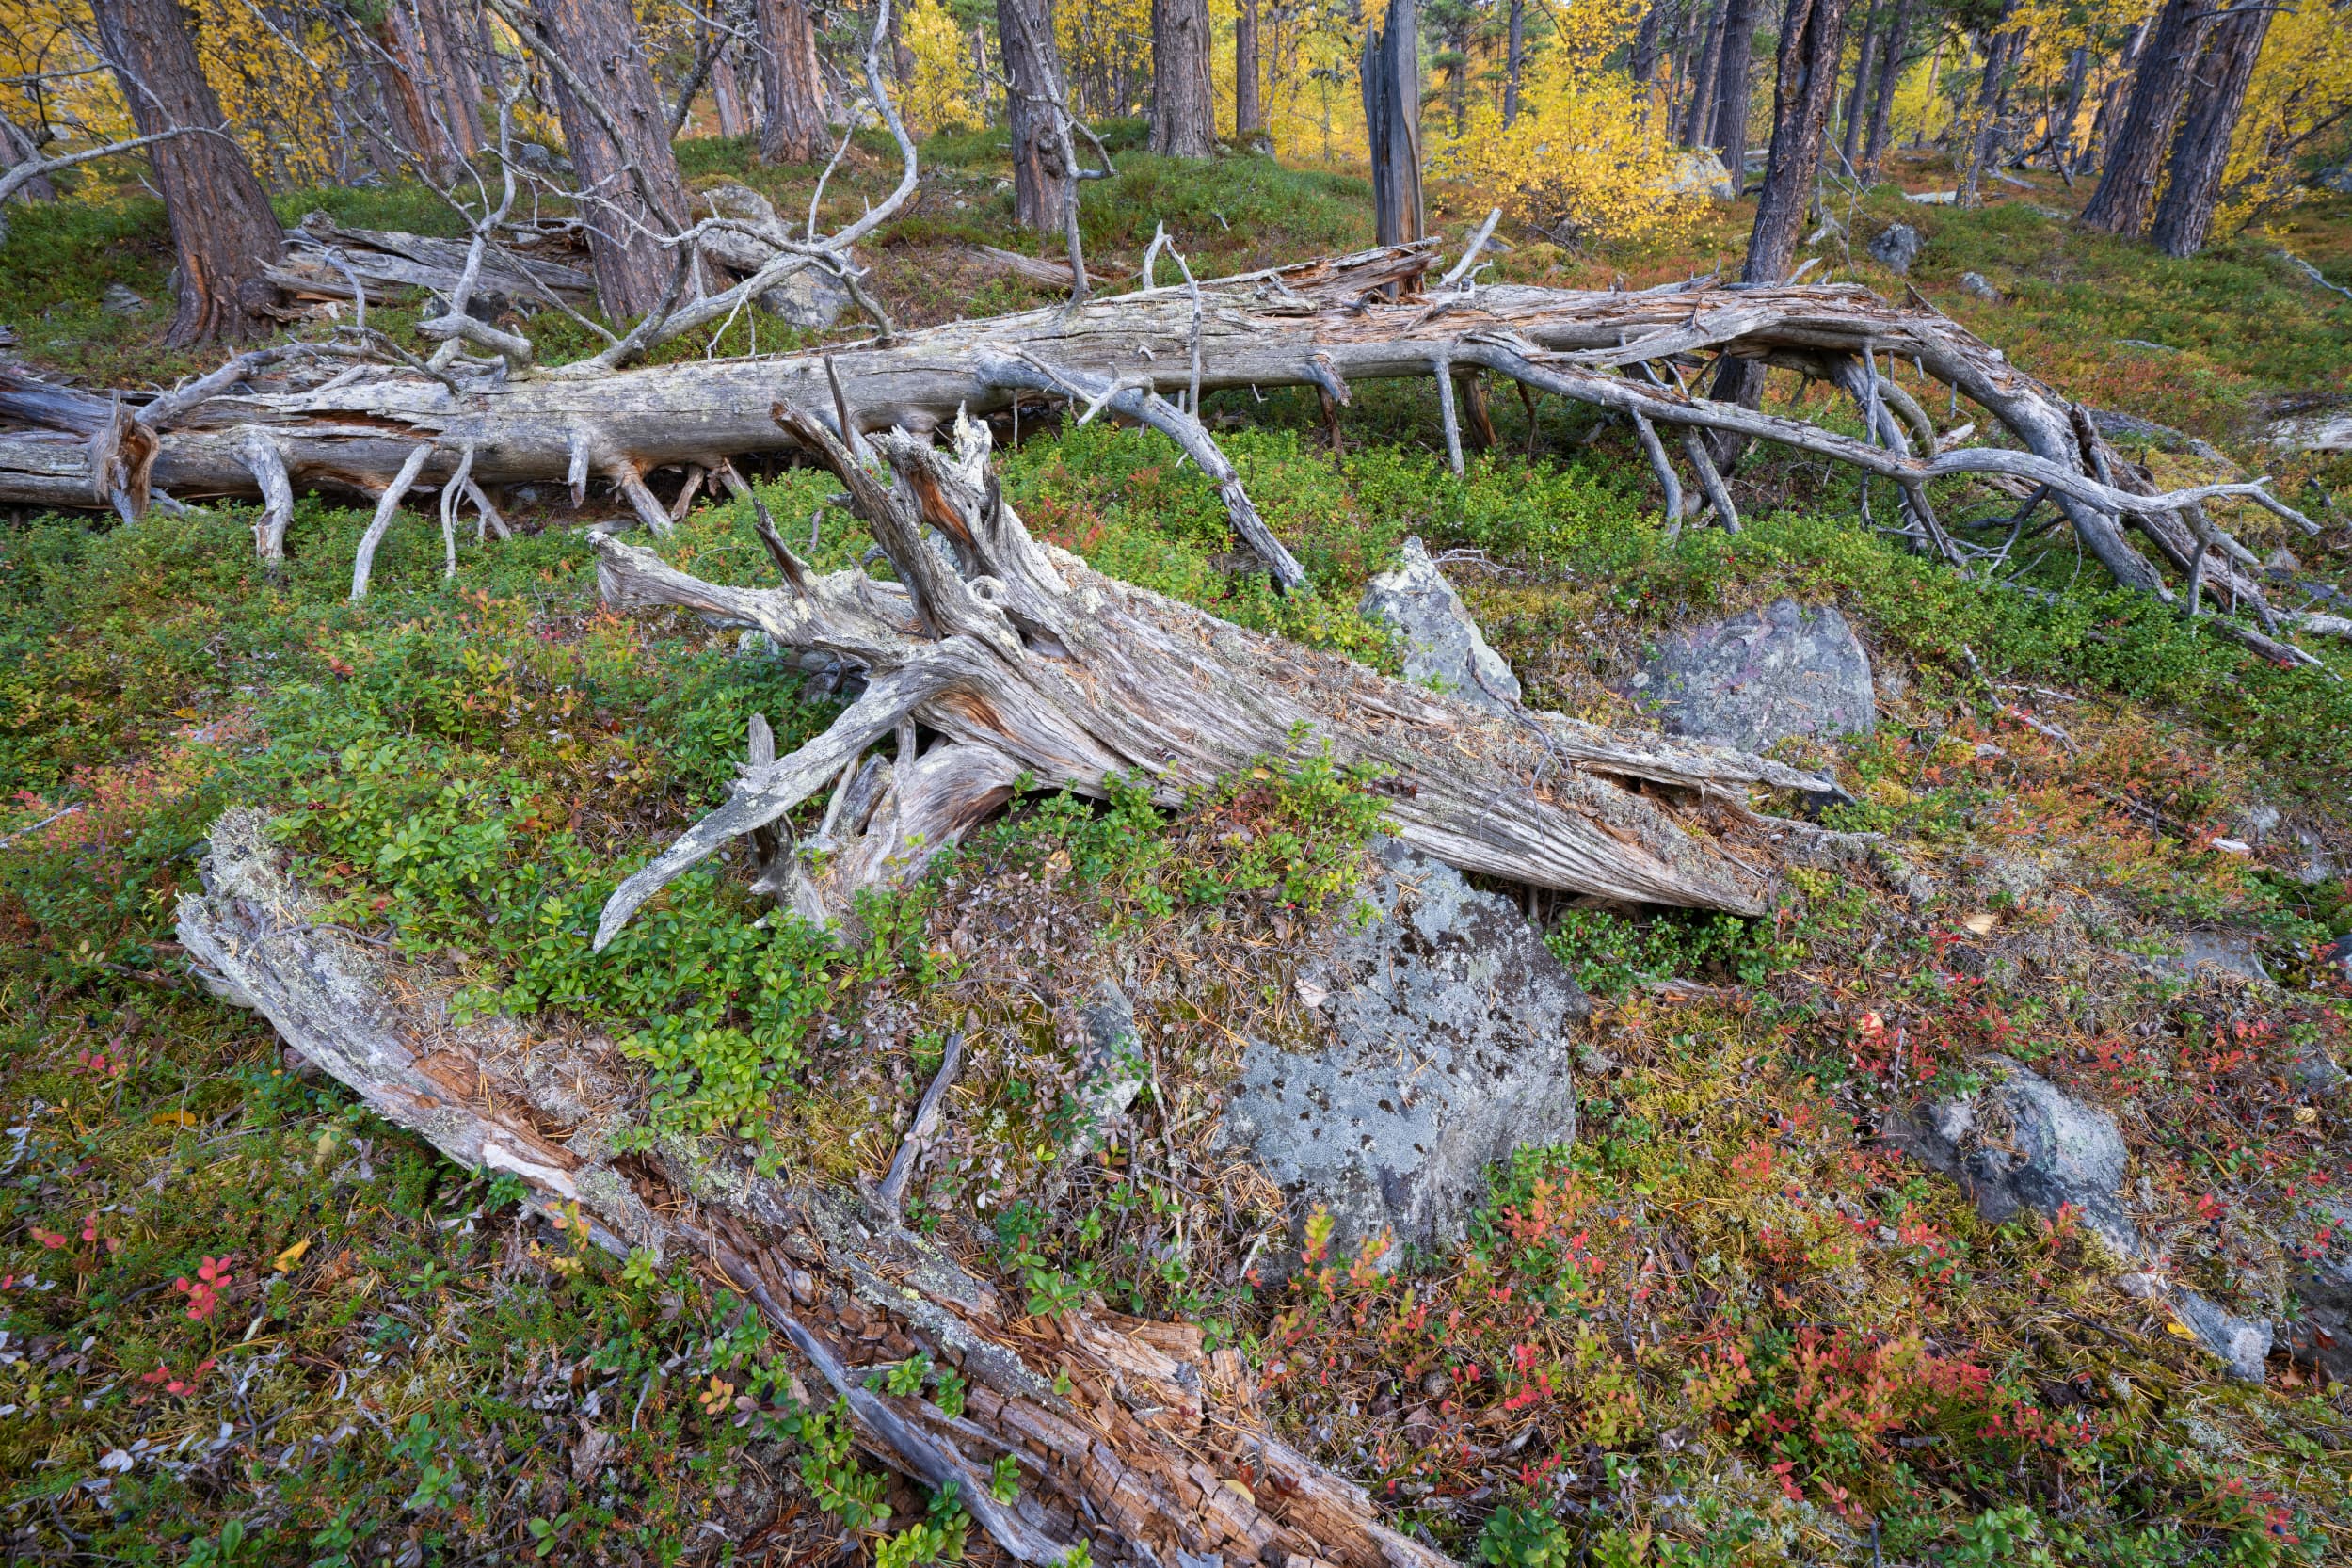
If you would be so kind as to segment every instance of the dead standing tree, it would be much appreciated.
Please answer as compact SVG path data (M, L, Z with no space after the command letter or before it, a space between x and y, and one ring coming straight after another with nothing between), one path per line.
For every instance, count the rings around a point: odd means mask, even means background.
M1420 136L1421 83L1416 0L1389 0L1384 24L1368 32L1360 74L1369 143L1377 240L1384 245L1409 244L1422 238L1425 221Z

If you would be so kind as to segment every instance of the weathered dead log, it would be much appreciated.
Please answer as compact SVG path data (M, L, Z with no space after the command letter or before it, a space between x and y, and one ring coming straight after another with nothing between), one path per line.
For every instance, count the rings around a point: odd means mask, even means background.
M259 483L243 456L250 427L269 436L295 485L378 495L421 440L436 445L418 483L438 487L471 443L477 484L595 478L617 487L644 515L646 474L793 446L765 412L776 399L831 409L836 375L856 428L935 431L963 409L984 414L1048 390L1092 412L1106 406L1176 433L1192 449L1215 447L1194 415L1163 394L1180 390L1311 385L1339 402L1353 380L1492 371L1529 387L1650 423L1774 442L1891 481L1921 510L1928 481L1963 474L2046 487L2085 547L2120 584L2171 601L2172 589L2128 538L2123 520L2169 518L2200 498L2240 495L2317 531L2254 481L2142 495L2113 474L2113 455L2075 407L1940 313L1891 305L1855 285L1729 287L1709 280L1633 294L1468 283L1389 301L1386 287L1427 271L1436 254L1427 242L1227 279L1188 290L1150 290L799 355L684 363L620 372L583 365L472 376L389 367L298 392L233 391L182 403L159 429L147 483L173 496L254 496ZM1934 434L1917 402L1872 365L1903 360L1986 409L2006 434L2003 444L1911 446L1874 413L1867 440L1694 394L1683 371L1729 355L1878 390L1877 410ZM47 428L0 434L0 504L72 507L106 504L81 446L104 401L69 393L89 411L83 424L56 423L52 399L12 398L14 412ZM1296 574L1233 480L1222 484L1238 529L1288 584ZM2310 657L2252 634L2271 657Z
M985 426L959 421L953 455L902 430L873 438L887 483L812 414L780 404L774 415L795 440L822 454L895 569L897 583L876 582L857 568L815 577L771 530L761 532L785 583L775 590L723 586L686 575L642 548L600 537L601 591L616 608L680 608L863 668L868 688L825 733L781 760L754 733L751 763L730 799L619 887L599 923L600 947L667 880L734 837L760 831L828 784L836 791L809 853L784 857L770 839L761 883L812 917L844 917L857 887L907 879L1008 796L1016 776L1100 795L1114 776L1144 780L1164 804L1270 757L1319 754L1371 776L1387 797L1394 831L1448 864L1538 886L1630 902L1762 913L1770 896L1778 858L1739 798L1752 783L1833 792L1834 782L1727 749L1620 735L1534 710L1496 716L1329 654L1247 631L1111 577L1032 539L995 484ZM895 760L866 753L894 738Z
M1318 1560L1355 1568L1444 1568L1448 1560L1384 1526L1365 1491L1302 1456L1271 1432L1254 1406L1252 1376L1238 1351L1205 1353L1199 1329L1095 1311L1028 1317L935 1244L904 1229L888 1205L861 1191L801 1189L758 1176L739 1152L664 1141L648 1153L615 1153L641 1112L621 1064L601 1042L552 1037L511 1019L452 1024L438 984L329 924L281 868L263 814L235 809L216 824L201 867L204 891L181 902L177 930L199 976L225 1000L258 1009L292 1048L464 1167L520 1177L535 1210L582 1222L592 1240L618 1255L638 1248L701 1262L751 1302L849 1409L863 1450L934 1489L952 1481L972 1518L1014 1561L1058 1565L1081 1539L1101 1562L1175 1563L1178 1553L1221 1555L1229 1562ZM920 1353L958 1368L970 1386L962 1414L866 1387L865 1375ZM1009 1454L1021 1468L1017 1499L1000 1504L989 1486L993 1464Z
M286 232L287 259L268 271L269 280L298 297L349 299L363 290L369 304L390 304L420 291L449 297L468 270L470 242L404 232L344 228L315 211ZM527 312L556 299L578 306L594 301L595 282L585 267L502 248L487 255L479 266L478 287Z

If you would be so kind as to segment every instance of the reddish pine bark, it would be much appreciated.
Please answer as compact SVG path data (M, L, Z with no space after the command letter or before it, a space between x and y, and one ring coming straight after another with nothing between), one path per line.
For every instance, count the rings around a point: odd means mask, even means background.
M239 146L226 136L198 133L153 143L146 152L167 208L179 264L178 308L164 341L169 347L250 336L267 328L262 310L277 297L263 270L283 255L283 235L265 193ZM223 121L216 95L205 79L179 0L94 0L93 12L102 49L120 86L141 136L179 127L218 128Z

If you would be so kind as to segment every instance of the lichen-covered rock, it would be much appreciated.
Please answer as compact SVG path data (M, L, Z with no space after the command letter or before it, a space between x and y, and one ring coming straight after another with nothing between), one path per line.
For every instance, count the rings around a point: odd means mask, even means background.
M1898 276L1907 276L1912 266L1924 248L1925 238L1917 229L1908 224L1895 223L1881 231L1869 244L1868 254Z
M2273 1327L2268 1320L2239 1318L2192 1289L2180 1288L2172 1293L2169 1304L2174 1316L2189 1330L2203 1348L2220 1361L2232 1377L2244 1382L2259 1384L2264 1381L2266 1358L2273 1344Z
M1074 1136L1073 1152L1081 1155L1099 1145L1106 1131L1123 1120L1145 1083L1144 1057L1130 1000L1117 985L1106 981L1097 985L1079 1011L1084 1035L1080 1053L1080 1098L1086 1118Z
M2180 935L2181 952L2152 956L2146 965L2156 972L2196 979L2216 975L2245 982L2267 982L2271 978L2263 963L2254 937L2243 933L2194 931Z
M1489 646L1460 598L1416 536L1404 540L1400 568L1371 579L1359 608L1364 617L1391 629L1399 635L1405 679L1500 712L1520 703L1522 687L1507 663Z
M2337 1380L2352 1380L2352 1262L2341 1257L2324 1257L2297 1267L2289 1276L2289 1290L2296 1303L2296 1314L2280 1335L2283 1345L2296 1359L2322 1368ZM2342 1210L2339 1220L2352 1223L2352 1210Z
M2054 1220L2068 1208L2119 1261L2130 1262L2142 1253L2142 1240L2120 1200L2128 1152L2111 1115L2073 1099L2051 1083L2014 1062L1995 1057L1981 1063L2004 1073L2001 1081L1976 1095L1933 1101L1890 1124L1888 1141L1958 1181L1987 1220L1998 1224L2024 1208Z
M1288 1196L1296 1236L1318 1205L1332 1215L1331 1256L1352 1258L1373 1238L1420 1246L1455 1242L1484 1194L1484 1168L1520 1147L1568 1142L1575 1130L1572 1027L1590 1008L1576 982L1507 899L1472 888L1460 873L1396 840L1381 840L1364 899L1377 918L1343 934L1329 953L1302 967L1295 981L1298 997L1328 1024L1333 1040L1321 1051L1293 1052L1253 1042L1224 1119L1224 1138L1254 1158ZM1380 1256L1384 1266L1398 1256L1393 1243Z
M1868 654L1834 606L1806 607L1785 597L1759 612L1685 629L1666 638L1634 683L1640 695L1658 711L1669 732L1761 752L1785 737L1867 733L1876 724L1875 690Z
M760 296L759 302L763 309L795 327L815 330L830 328L853 301L845 283L813 264L794 273Z

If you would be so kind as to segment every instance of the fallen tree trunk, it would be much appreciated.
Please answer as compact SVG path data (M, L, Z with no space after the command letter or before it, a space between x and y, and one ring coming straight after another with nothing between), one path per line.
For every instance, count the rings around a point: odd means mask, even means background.
M1270 1432L1253 1405L1253 1378L1238 1351L1206 1353L1197 1328L1082 1310L1049 1318L1024 1316L936 1244L906 1230L888 1199L872 1192L796 1188L758 1176L740 1153L664 1140L651 1153L616 1155L616 1140L637 1123L639 1105L608 1047L534 1034L513 1020L453 1025L435 981L328 925L280 868L264 814L236 809L216 823L201 868L205 892L182 900L177 931L200 978L225 1000L259 1010L294 1049L357 1092L374 1111L472 1170L506 1172L525 1183L530 1208L582 1224L594 1240L618 1255L638 1248L702 1262L745 1297L847 1407L862 1450L935 1490L954 1482L964 1508L1014 1561L1060 1565L1082 1539L1101 1562L1174 1563L1181 1553L1277 1563L1304 1560L1353 1568L1444 1568L1448 1560L1384 1526L1365 1491L1302 1456ZM922 1353L958 1368L970 1386L962 1414L952 1416L924 1396L895 1397L866 1385L867 1374ZM1009 1454L1021 1470L1016 1499L997 1501L991 1467Z
M1168 431L1220 481L1238 531L1287 588L1304 575L1258 519L1188 401L1163 392L1304 385L1344 404L1355 380L1431 376L1448 394L1453 374L1485 370L1631 419L1779 443L1892 481L1915 502L1913 532L1961 562L1925 510L1927 482L1960 474L2045 488L2087 549L2122 584L2172 600L2164 577L2126 536L2125 522L2190 530L2184 508L2203 497L2241 495L2318 532L2255 482L2143 495L2115 479L2120 461L2082 411L1940 313L1893 306L1856 285L1731 287L1705 280L1634 294L1465 283L1389 301L1384 289L1427 271L1435 252L1425 242L1176 289L1151 290L804 354L674 364L618 372L560 367L522 376L496 367L470 378L388 367L300 392L222 391L181 405L157 429L145 484L182 498L260 494L252 443L264 440L295 485L379 496L420 442L431 446L416 484L442 484L471 447L476 485L563 479L578 496L592 478L614 484L650 528L669 521L644 481L660 467L715 469L731 457L794 447L766 413L776 399L830 410L836 378L853 428L934 431L964 409L982 414L1042 395L1095 413L1106 408ZM111 500L83 444L110 416L108 400L50 389L54 395L0 397L18 417L46 427L0 435L0 504L99 507ZM1792 369L1848 388L1864 413L1867 439L1696 395L1710 362L1731 356ZM1941 447L1932 423L1890 373L1898 358L1991 412L2010 444ZM2261 586L2220 536L2207 557L2208 584L2233 602L2263 606ZM2310 661L2299 650L2224 622L2271 657ZM1440 396L1447 448L1458 468L1462 447L1450 396Z
M395 232L346 229L315 212L284 232L289 252L284 262L269 269L268 280L296 297L351 299L362 293L370 305L396 303L416 290L447 297L455 293L468 267L470 242ZM509 233L500 248L484 256L475 286L528 311L558 299L576 307L594 302L595 281L584 266L516 252L518 235Z
M1778 857L1739 798L1751 783L1832 793L1834 781L1718 747L1622 736L1558 715L1522 709L1502 716L1375 673L1341 657L1247 631L1091 569L1077 557L1037 544L1004 500L989 469L986 427L959 421L953 456L903 430L877 438L879 471L807 411L777 404L776 422L830 465L899 579L877 583L856 568L818 578L761 522L782 587L757 590L702 582L610 536L599 538L600 589L616 609L680 608L863 668L868 687L823 735L781 760L756 732L751 763L729 800L619 886L599 922L600 948L670 878L736 837L762 831L828 784L836 792L814 840L790 856L770 838L760 883L814 919L847 918L859 887L909 878L1007 798L1017 777L1101 795L1115 776L1144 780L1163 805L1269 758L1321 754L1385 793L1394 832L1448 864L1536 886L1634 903L1764 913ZM894 738L895 761L864 754ZM929 540L934 529L951 542L952 564Z

